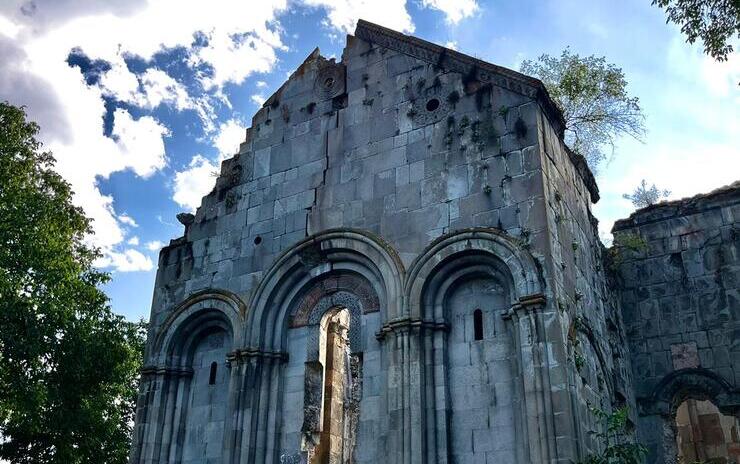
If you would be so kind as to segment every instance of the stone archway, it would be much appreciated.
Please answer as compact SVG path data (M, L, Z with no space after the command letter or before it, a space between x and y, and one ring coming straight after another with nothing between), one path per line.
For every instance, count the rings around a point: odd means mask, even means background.
M676 423L676 444L678 461L683 463L704 462L720 464L738 464L740 460L740 418L724 414L709 400L686 399L677 408L675 419Z
M664 377L654 388L650 396L638 400L640 412L638 420L638 440L646 444L650 452L648 462L652 464L683 464L679 459L679 439L680 427L676 422L681 420L680 414L688 414L689 411L679 411L682 406L688 407L687 402L709 402L715 406L721 415L740 418L740 392L719 375L707 369L699 368L689 368L675 371Z

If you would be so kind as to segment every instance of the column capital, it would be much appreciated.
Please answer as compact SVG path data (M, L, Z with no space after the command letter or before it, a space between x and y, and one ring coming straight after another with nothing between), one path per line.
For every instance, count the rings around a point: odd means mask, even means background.
M542 309L546 306L547 300L544 294L538 293L520 297L502 317L505 319L510 319L518 313L522 311L536 311Z

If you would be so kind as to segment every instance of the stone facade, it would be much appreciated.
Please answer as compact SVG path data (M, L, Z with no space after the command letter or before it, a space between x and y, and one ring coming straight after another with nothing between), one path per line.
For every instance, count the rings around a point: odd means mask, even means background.
M607 410L644 399L644 371L631 369L645 352L651 362L671 351L673 341L639 351L634 318L622 319L620 296L607 267L590 206L600 195L585 161L563 145L563 119L538 80L360 20L354 36L349 36L341 61L325 60L316 49L256 114L237 155L223 162L216 185L194 215L180 215L186 233L161 251L131 456L131 463L299 463L303 462L404 463L570 463L597 449L588 432L595 426L590 404ZM716 375L727 376L733 334L722 332L726 357L720 362L709 332L696 356L709 346ZM640 279L622 295L621 304L633 312ZM635 421L651 420L652 410L640 409ZM720 382L728 395L735 380L731 375ZM650 383L668 372L651 368ZM740 216L731 206L721 220ZM625 269L642 259L624 260ZM737 278L722 289L737 288Z
M695 198L661 204L641 210L614 225L615 240L639 237L642 245L626 250L619 261L621 281L621 303L629 345L630 356L634 373L634 389L639 411L638 434L641 441L649 445L656 462L670 462L677 455L675 418L677 408L686 399L710 400L726 415L740 416L740 266L740 182Z

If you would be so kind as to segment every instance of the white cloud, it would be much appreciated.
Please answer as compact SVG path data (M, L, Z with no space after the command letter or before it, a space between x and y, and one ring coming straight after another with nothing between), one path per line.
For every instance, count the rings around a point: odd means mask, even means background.
M218 151L221 160L232 156L237 153L240 145L246 138L245 126L241 121L232 118L220 125L217 133L213 140L213 145Z
M15 23L9 19L2 16L0 16L0 33L12 39L16 37L21 28L21 26Z
M456 50L458 49L458 45L456 41L449 41L444 44L444 47L454 50Z
M212 67L212 76L204 76L200 79L206 89L223 86L226 82L240 84L247 76L257 72L264 73L270 71L277 60L275 49L286 49L281 42L279 32L262 27L258 31L246 33L230 33L217 28L208 35L208 46L197 49L190 59L190 64L195 66L206 64Z
M200 205L202 197L211 191L215 183L216 178L213 173L218 172L219 165L210 161L201 155L195 155L186 169L175 174L173 186L173 201L193 212Z
M176 173L173 185L173 201L193 212L200 205L202 197L211 191L216 181L216 175L219 171L221 162L225 159L233 156L238 151L239 145L245 140L245 130L242 122L236 119L231 119L219 125L218 132L213 138L212 142L218 153L216 160L212 161L201 155L195 155L185 169Z
M152 117L144 116L137 120L133 119L128 111L118 108L114 113L114 126L112 135L118 139L116 143L119 147L122 158L121 170L130 167L138 176L147 177L165 166L166 161L163 136L170 134L168 130Z
M600 221L600 232L608 237L614 221L628 216L634 209L630 201L622 198L622 194L632 192L643 178L650 184L671 191L670 199L684 198L707 192L737 180L740 172L740 157L737 152L740 145L740 114L737 110L740 99L735 89L740 78L737 57L727 63L716 63L704 54L699 45L689 46L678 32L667 45L668 51L662 62L658 61L650 68L658 71L639 79L641 103L648 117L647 124L649 130L644 144L628 139L619 144L617 156L605 168L598 181L602 199L593 209ZM661 64L666 68L659 74Z
M456 24L463 19L472 16L479 10L479 6L475 0L422 0L422 7L439 10L445 14L447 23Z
M105 268L109 267L121 272L149 271L153 269L153 263L150 258L137 250L130 248L121 252L113 251L106 254L106 256L96 262L96 266Z
M145 247L150 251L157 251L161 249L164 245L165 244L161 241L155 240L156 241L151 241L146 243Z
M132 227L138 227L138 225L135 220L126 214L123 214L118 216L118 220L122 223Z
M126 243L129 245L134 246L138 246L140 243L139 237L137 236L133 236L127 240Z
M398 31L410 33L414 31L415 27L407 10L405 0L304 0L305 4L312 7L322 8L326 10L328 17L324 24L344 33L352 33L356 26L357 20L361 18ZM471 0L463 0L466 2Z
M167 165L163 139L169 131L152 116L133 117L126 109L116 109L113 115L113 129L109 137L104 134L102 121L106 113L103 96L113 97L147 111L166 104L178 110L193 109L200 115L206 134L216 130L211 99L229 105L220 87L228 82L239 83L252 73L270 71L277 61L276 50L283 50L276 15L287 9L287 0L244 1L214 0L205 8L199 0L175 0L112 2L35 0L32 16L21 11L27 0L11 0L0 5L0 98L27 107L29 117L41 124L40 138L58 159L57 170L72 184L75 200L94 221L92 243L102 249L106 257L102 264L126 270L148 267L135 250L120 250L126 239L126 225L116 212L114 197L100 193L97 182L116 172L130 170L140 177L150 176ZM162 70L152 67L140 73L133 74L124 63L124 56L137 56L147 63L158 51L181 47L197 70L196 76L207 92L195 98L189 96L184 86ZM75 48L94 60L102 60L112 65L98 84L88 85L78 68L67 65L67 57Z
M261 107L267 99L263 96L258 94L254 94L253 96L252 94L250 98L257 106Z
M194 109L196 105L191 99L184 86L158 68L149 68L142 75L138 76L131 72L122 58L118 56L116 61L112 63L111 69L102 76L100 85L107 95L114 97L118 100L146 109L153 109L162 104L169 105L180 111L187 109Z
M268 84L264 81L257 81L256 83L256 87L262 89L266 88Z

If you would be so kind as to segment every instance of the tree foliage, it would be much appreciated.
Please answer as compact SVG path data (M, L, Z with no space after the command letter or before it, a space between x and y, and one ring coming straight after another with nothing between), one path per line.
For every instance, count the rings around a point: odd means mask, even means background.
M601 452L589 455L581 464L642 464L648 450L644 445L634 442L630 428L629 417L629 409L625 406L609 413L593 407L590 408L591 413L595 415L600 426L599 430L592 431L591 434L602 444L603 448Z
M144 323L132 324L111 312L106 296L98 287L109 278L91 265L99 252L85 244L84 237L91 232L90 221L80 208L73 206L70 186L53 170L54 159L51 153L41 151L41 144L36 138L39 126L26 120L24 110L0 101L0 328L0 459L15 463L125 463L127 457L135 404L137 378L141 363L144 340Z
M623 194L623 198L630 200L637 209L653 205L668 197L671 193L670 190L663 189L663 190L657 188L655 184L650 187L649 188L646 181L644 178L631 194Z
M547 89L550 95L563 112L566 127L565 140L571 149L584 156L593 171L597 171L600 164L607 156L604 149L613 149L617 138L623 135L627 135L639 140L645 133L643 113L637 97L631 97L627 91L627 83L623 71L614 65L607 63L605 58L593 56L582 57L566 48L558 58L543 53L536 61L527 60L522 63L520 71L525 74L539 78Z
M733 47L730 41L735 37L740 38L740 1L736 0L653 0L652 4L656 5L665 10L667 17L666 22L672 22L680 26L682 32L687 38L687 42L693 43L699 38L703 43L705 53L720 61L725 61L733 51Z

